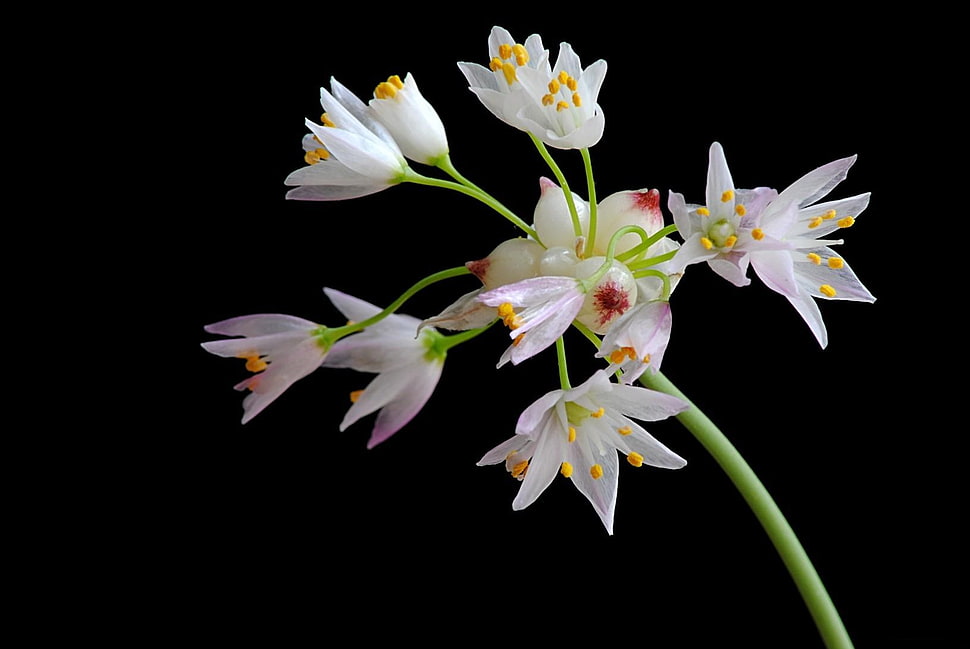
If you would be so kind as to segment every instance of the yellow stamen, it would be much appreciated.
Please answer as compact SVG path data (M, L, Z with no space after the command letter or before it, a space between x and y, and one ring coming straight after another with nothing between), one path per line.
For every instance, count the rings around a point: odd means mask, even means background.
M504 318L510 315L514 315L514 309L511 303L506 302L499 305L497 312L499 316Z
M759 241L763 239L765 235L764 231L760 228L756 228L752 230L751 234L754 239Z
M503 65L502 60L498 57L493 57L489 63L489 67L493 72L502 69Z
M398 88L393 84L389 82L382 82L375 88L374 95L376 99L388 99L392 98L397 94Z
M823 214L822 216L823 220L830 220L836 217L837 213L836 214L836 210L832 209Z
M247 361L245 365L246 370L255 373L265 370L268 366L266 362L260 358L258 354L254 353L244 354L238 357Z
M550 94L555 94L559 92L561 85L558 80L554 79L548 83L548 89Z
M509 62L505 62L502 66L502 70L506 81L509 85L513 84L517 79L514 65Z
M325 126L333 128L337 126L334 123L329 117L327 113L323 113L320 119L321 123Z
M356 403L364 392L362 388L361 390L357 390L350 392L349 396L351 403Z
M837 292L832 286L825 284L819 287L819 291L824 295L831 298L836 296Z
M625 436L632 434L632 428L628 426L624 426L626 427L619 428L618 431L619 434Z
M651 360L651 355L649 354L645 354L641 360L641 362L645 364L649 364Z
M604 472L602 466L598 464L595 464L590 467L590 473L593 479L599 479L603 476Z
M627 455L627 461L635 467L641 467L643 463L643 456L636 452L632 452Z
M841 228L847 228L852 226L855 222L855 218L851 216L847 216L837 221L837 225Z
M572 473L573 473L573 469L572 465L568 462L563 462L561 466L560 472L563 476L567 478L571 477Z
M746 213L746 208L741 204L737 204L735 207L735 212L740 216L744 216Z
M827 260L827 263L830 269L840 269L844 267L844 262L841 258L833 257Z
M552 94L547 94L542 97L542 104L545 106L550 106L555 103L555 99Z
M503 44L499 46L499 56L504 60L511 59L513 51L512 45L507 44Z
M556 108L557 112L561 112L561 111L569 108L569 104L564 101L560 101L556 104Z
M705 249L710 250L713 248L713 243L710 239L706 237L701 237L700 242L703 246Z
M633 347L625 346L627 347L622 347L615 350L610 354L610 361L615 364L621 364L626 358L637 359L636 351Z
M821 258L818 254L814 253L808 253L807 258L813 263L817 265L821 265Z
M528 460L525 460L516 464L512 467L511 474L513 478L519 478L524 475L527 469L529 464Z
M816 217L809 222L808 226L811 230L819 226L823 223L823 218L820 216Z
M308 164L316 164L322 160L326 160L330 157L330 153L325 148L318 148L314 150L306 152L304 158Z
M571 78L566 71L562 70L558 75L558 79L561 83L566 84L568 84L569 79Z
M513 341L513 346L518 346L521 342L524 337L525 334L519 334Z
M736 244L737 240L737 236L735 235L729 235L725 241L724 246L729 248L734 246Z
M578 83L575 78L570 76L566 82L565 82L567 86L571 91L575 92L578 87Z
M590 413L590 416L594 418L599 418L603 417L605 413L605 409L601 407L596 411Z
M577 93L573 93L572 97L572 101L574 106L579 107L582 105L582 101L580 95Z
M570 442L574 442L576 438L576 431L575 427L571 426L569 426L568 431L568 441Z
M722 193L721 198L721 202L727 202L731 201L734 197L734 190L727 190Z
M709 216L710 212L708 208L704 207L699 207L696 211L698 215L705 216Z
M516 44L512 47L512 51L515 56L517 65L522 66L526 65L529 61L530 58L527 50L522 44Z

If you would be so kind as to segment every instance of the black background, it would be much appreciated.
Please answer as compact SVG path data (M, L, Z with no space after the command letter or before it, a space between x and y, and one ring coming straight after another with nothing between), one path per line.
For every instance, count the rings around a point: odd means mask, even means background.
M302 165L303 119L319 117L318 89L335 77L365 99L387 75L412 73L445 122L456 167L528 220L546 168L526 136L494 119L469 91L456 61L487 63L487 37L494 23L521 39L538 31L554 57L560 41L570 41L586 65L604 57L610 66L599 100L606 114L606 134L591 151L598 193L652 187L702 201L710 142L722 142L736 185L784 187L817 166L854 153L860 158L831 198L872 191L872 200L839 249L878 301L821 303L831 342L823 351L787 302L758 283L739 290L700 266L692 268L672 297L675 327L663 370L728 435L767 486L801 539L858 647L928 646L949 636L957 607L956 525L962 513L953 443L962 433L944 393L962 391L954 315L937 298L958 296L941 261L960 234L960 187L942 183L949 137L948 54L923 36L930 17L896 17L877 26L868 16L740 14L592 7L570 16L470 7L439 14L415 7L401 13L310 6L177 17L154 53L152 119L144 125L164 166L144 183L156 187L132 205L161 207L154 240L165 245L153 260L159 293L156 317L176 349L176 377L155 377L153 417L173 418L125 470L136 489L116 498L132 521L119 545L131 552L129 588L169 593L143 612L157 634L188 634L216 641L248 637L279 646L307 636L322 644L347 631L362 641L437 643L594 640L666 647L822 647L810 617L770 543L736 490L699 444L674 420L648 428L689 462L682 471L622 470L614 536L608 536L588 503L567 481L558 480L526 511L510 510L517 485L500 467L475 467L482 454L511 435L521 409L558 384L552 350L516 367L493 367L508 340L498 328L451 352L432 401L404 430L373 450L365 450L372 417L338 432L349 394L371 377L324 369L298 383L250 423L240 426L242 396L230 387L245 375L241 364L204 353L204 324L245 313L284 312L327 324L341 321L320 290L327 285L383 306L424 275L481 257L518 231L488 208L454 192L407 185L354 201L308 204L284 200L284 176ZM420 317L431 316L476 283L460 277L422 292L401 310ZM597 366L582 339L568 337L574 385ZM575 191L585 194L579 153L556 152Z

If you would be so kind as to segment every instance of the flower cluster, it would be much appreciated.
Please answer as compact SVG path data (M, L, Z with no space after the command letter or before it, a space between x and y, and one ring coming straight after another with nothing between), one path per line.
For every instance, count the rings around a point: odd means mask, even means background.
M511 437L483 454L479 465L502 464L521 485L512 505L517 510L531 505L558 475L574 483L612 534L621 454L631 467L680 468L686 462L640 425L680 415L692 406L682 398L640 385L659 371L672 333L672 295L685 271L701 262L736 287L750 284L749 266L762 283L789 300L823 348L828 338L817 299L875 300L835 249L840 231L853 226L868 203L868 194L819 203L845 177L856 157L840 159L809 172L783 190L735 187L721 144L711 144L705 194L697 204L670 190L664 202L672 220L666 225L661 190L648 187L616 191L600 199L596 197L589 151L601 139L606 119L598 101L608 66L600 59L585 68L569 43L561 44L554 64L536 33L519 43L504 28L494 27L489 37L486 64L458 63L471 91L491 114L529 136L552 176L538 178L538 195L530 218L523 218L454 169L443 120L420 91L413 75L387 77L366 103L334 79L321 91L322 117L308 122L304 145L306 165L287 176L288 198L299 200L343 200L361 197L407 182L457 191L485 204L520 228L522 235L496 244L487 254L418 281L385 309L329 288L324 293L350 323L331 327L289 315L263 314L240 317L206 326L206 331L228 337L202 344L212 354L243 359L252 376L235 386L245 391L243 423L257 415L295 382L319 368L348 368L377 376L355 393L340 430L377 412L368 447L381 443L407 424L430 399L442 373L447 351L496 325L507 333L507 345L495 355L496 365L519 364L554 346L559 360L559 388L542 395L509 426ZM435 313L418 318L396 312L408 298L431 284L464 275L473 275L481 284ZM566 371L564 335L572 328L589 341L587 379L574 388ZM586 196L571 189L548 148L580 151L587 171ZM446 175L425 176L421 167Z

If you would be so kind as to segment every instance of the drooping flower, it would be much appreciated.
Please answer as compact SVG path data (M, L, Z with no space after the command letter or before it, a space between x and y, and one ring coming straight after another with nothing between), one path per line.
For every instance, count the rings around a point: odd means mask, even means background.
M395 75L378 85L369 104L380 121L386 126L406 157L424 164L433 165L449 154L449 146L444 126L437 112L421 93L412 75L408 73L403 81Z
M830 246L843 243L841 239L833 240L820 239L840 229L851 227L868 204L870 194L866 193L843 199L815 204L845 178L857 156L851 156L824 165L805 175L779 194L760 214L758 225L765 233L787 244L787 249L756 251L751 254L751 264L757 274L768 287L784 295L806 322L822 347L827 347L827 332L816 299L835 299L872 302L876 299L861 282L846 262ZM779 285L778 277L792 277L799 290L794 293L786 290L788 284Z
M582 283L573 277L553 277L530 278L481 293L476 299L489 306L498 307L498 315L509 328L513 341L498 363L499 368L510 360L515 365L531 357L554 343L570 325L582 307L586 297Z
M323 363L323 367L346 368L377 375L364 389L351 393L352 403L340 425L341 432L362 418L379 410L367 447L371 448L386 440L414 418L427 402L439 381L444 363L445 351L436 345L443 336L431 327L424 328L416 335L420 322L417 318L402 314L392 314L360 332L340 339L334 344ZM351 321L362 322L380 312L380 308L357 298L326 287L326 294L336 307Z
M777 195L775 191L764 187L744 191L735 187L721 145L715 141L710 148L706 193L706 205L688 204L680 193L670 192L668 202L675 223L684 242L671 261L671 268L679 273L688 265L706 261L712 270L738 287L750 284L747 272L751 252L761 250L778 250L788 248L787 244L779 241L762 228L756 227L758 218L767 203ZM777 277L777 285L794 295L798 290L791 278Z
M400 147L388 130L376 117L373 110L333 78L331 82L332 93L325 88L321 88L321 103L324 109L320 125L306 119L306 124L311 133L304 137L303 144L307 165L289 174L283 183L296 187L285 194L288 199L307 200L340 200L354 198L376 193L401 182L409 168Z
M512 505L514 510L521 510L533 503L549 485L558 473L571 480L592 505L608 532L612 534L619 468L618 452L624 454L629 464L636 467L644 465L673 469L684 467L686 461L662 444L631 418L647 421L661 420L684 411L689 405L676 397L639 387L612 383L605 371L600 370L584 383L573 389L552 391L536 401L523 412L517 423L515 435L485 454L478 465L505 463L507 470L522 483Z
M646 370L659 371L670 337L672 321L670 303L663 300L638 303L614 322L604 337L596 357L606 358L611 362L610 372L619 369L622 373L622 383L632 385Z
M533 33L524 45L518 44L504 28L494 26L489 39L489 69L474 63L458 63L471 89L491 112L511 126L530 133L549 146L561 149L575 149L593 146L602 136L605 120L602 109L596 101L606 72L607 64L602 58L584 69L578 56L569 43L561 43L555 67L549 67L548 52L542 48L541 38Z
M314 322L293 316L277 314L257 314L228 319L205 326L205 331L235 338L204 342L201 346L211 353L224 357L236 357L246 361L246 369L255 374L236 385L234 389L251 391L243 400L243 423L248 422L277 398L296 381L306 376L320 366L327 354L327 343L319 334L323 328Z

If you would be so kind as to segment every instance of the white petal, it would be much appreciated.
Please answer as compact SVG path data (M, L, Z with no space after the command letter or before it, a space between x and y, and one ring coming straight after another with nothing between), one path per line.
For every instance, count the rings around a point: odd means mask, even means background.
M846 177L848 171L856 159L854 155L824 165L808 173L784 190L776 199L779 204L794 203L800 208L812 204L827 194Z
M563 448L566 442L565 431L561 430L558 420L549 411L536 441L536 447L522 483L512 505L514 510L521 510L533 503L552 481L560 469L565 453Z
M438 359L405 369L408 377L406 385L398 393L397 397L385 405L379 414L367 445L369 449L391 436L414 418L430 398L439 380L444 363Z
M733 192L735 188L731 174L727 165L723 149L719 143L715 142L711 147L709 153L709 164L706 191L706 205L710 209L712 217L716 216L722 213L733 213L734 207L734 198L727 202L721 201L724 192L729 190Z

